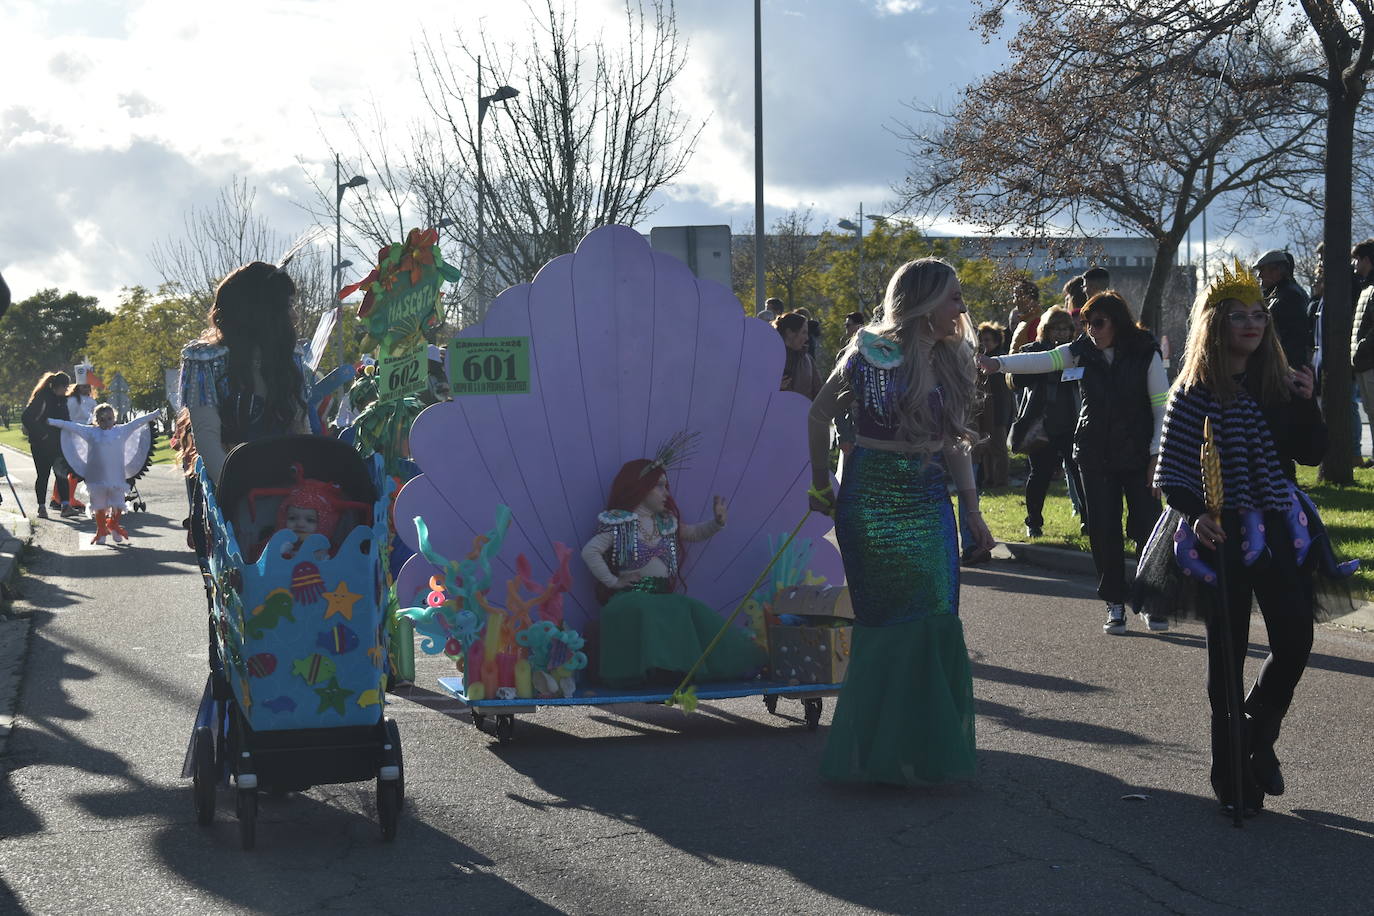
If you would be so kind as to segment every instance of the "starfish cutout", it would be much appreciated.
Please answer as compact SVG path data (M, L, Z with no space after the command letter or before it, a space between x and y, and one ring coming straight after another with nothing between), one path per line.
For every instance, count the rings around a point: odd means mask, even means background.
M316 713L322 713L329 709L333 709L341 715L345 714L344 704L346 699L354 693L340 687L336 678L331 678L327 686L316 688L314 692L320 697L320 704Z
M373 664L378 668L382 667L383 648L379 643L368 649L367 653Z
M352 617L353 605L363 596L349 591L346 581L341 581L335 590L324 592L324 596L329 603L324 614L324 619L328 619L336 613L351 621Z

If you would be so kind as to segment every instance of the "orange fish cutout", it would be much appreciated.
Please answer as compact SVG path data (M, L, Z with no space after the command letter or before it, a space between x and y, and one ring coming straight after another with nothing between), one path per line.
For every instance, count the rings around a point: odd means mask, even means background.
M328 619L337 613L351 621L354 604L360 599L362 595L350 592L346 582L341 580L339 584L334 591L326 591L323 595L328 603L323 619Z

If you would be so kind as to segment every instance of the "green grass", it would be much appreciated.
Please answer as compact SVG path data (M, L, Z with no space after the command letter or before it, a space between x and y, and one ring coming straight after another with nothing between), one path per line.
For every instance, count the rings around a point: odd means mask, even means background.
M8 430L0 426L0 444L10 446L26 454L30 453L29 444L23 433L22 428L16 422ZM152 464L168 463L173 460L174 454L170 448L167 437L163 435L159 439L153 453Z
M1316 469L1298 466L1298 482L1316 504L1331 535L1338 559L1360 558L1364 563L1354 579L1356 591L1366 596L1374 596L1374 469L1355 469L1353 485L1340 487L1318 482ZM1027 539L1024 528L1025 507L1023 488L990 488L981 492L980 505L985 519L997 541L1025 541L1041 545L1089 551L1087 536L1079 534L1079 519L1072 515L1065 484L1058 482L1051 486L1044 508L1044 537Z

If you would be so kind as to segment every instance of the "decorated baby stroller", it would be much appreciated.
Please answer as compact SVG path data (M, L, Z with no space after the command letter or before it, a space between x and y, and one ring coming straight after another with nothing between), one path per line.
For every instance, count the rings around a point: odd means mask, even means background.
M301 791L311 786L376 779L378 815L384 840L394 839L403 795L403 767L397 726L383 714L385 677L384 578L378 552L386 537L386 508L390 486L375 459L370 465L344 443L322 437L294 436L259 440L236 447L227 457L218 487L208 480L203 463L197 467L203 499L203 569L209 594L210 673L181 775L191 777L197 820L204 826L213 822L218 784L233 787L243 849L254 846L258 792ZM318 526L316 533L300 534L281 523L303 509Z

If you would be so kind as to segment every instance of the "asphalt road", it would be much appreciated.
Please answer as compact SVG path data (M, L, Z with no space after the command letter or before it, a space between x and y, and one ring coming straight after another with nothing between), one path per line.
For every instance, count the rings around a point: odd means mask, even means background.
M42 522L16 609L34 620L17 726L0 767L0 913L418 913L1287 912L1369 913L1374 895L1374 795L1369 778L1374 641L1365 635L1323 628L1278 748L1290 791L1240 831L1217 814L1206 783L1206 713L1200 628L1106 638L1088 584L1005 562L966 575L962 607L976 680L981 774L971 785L928 791L833 788L816 775L830 710L816 734L800 725L800 704L786 702L770 717L757 697L704 705L695 716L657 707L559 710L520 720L515 743L499 747L432 687L446 665L421 658L418 688L388 706L402 730L408 800L395 844L380 842L371 783L317 789L261 804L257 850L242 853L227 793L213 828L198 828L180 767L205 669L203 593L177 524L184 501L180 483L163 467L143 486L150 510L128 517L136 547L81 550L92 523ZM1249 674L1263 656L1263 627L1256 627Z

